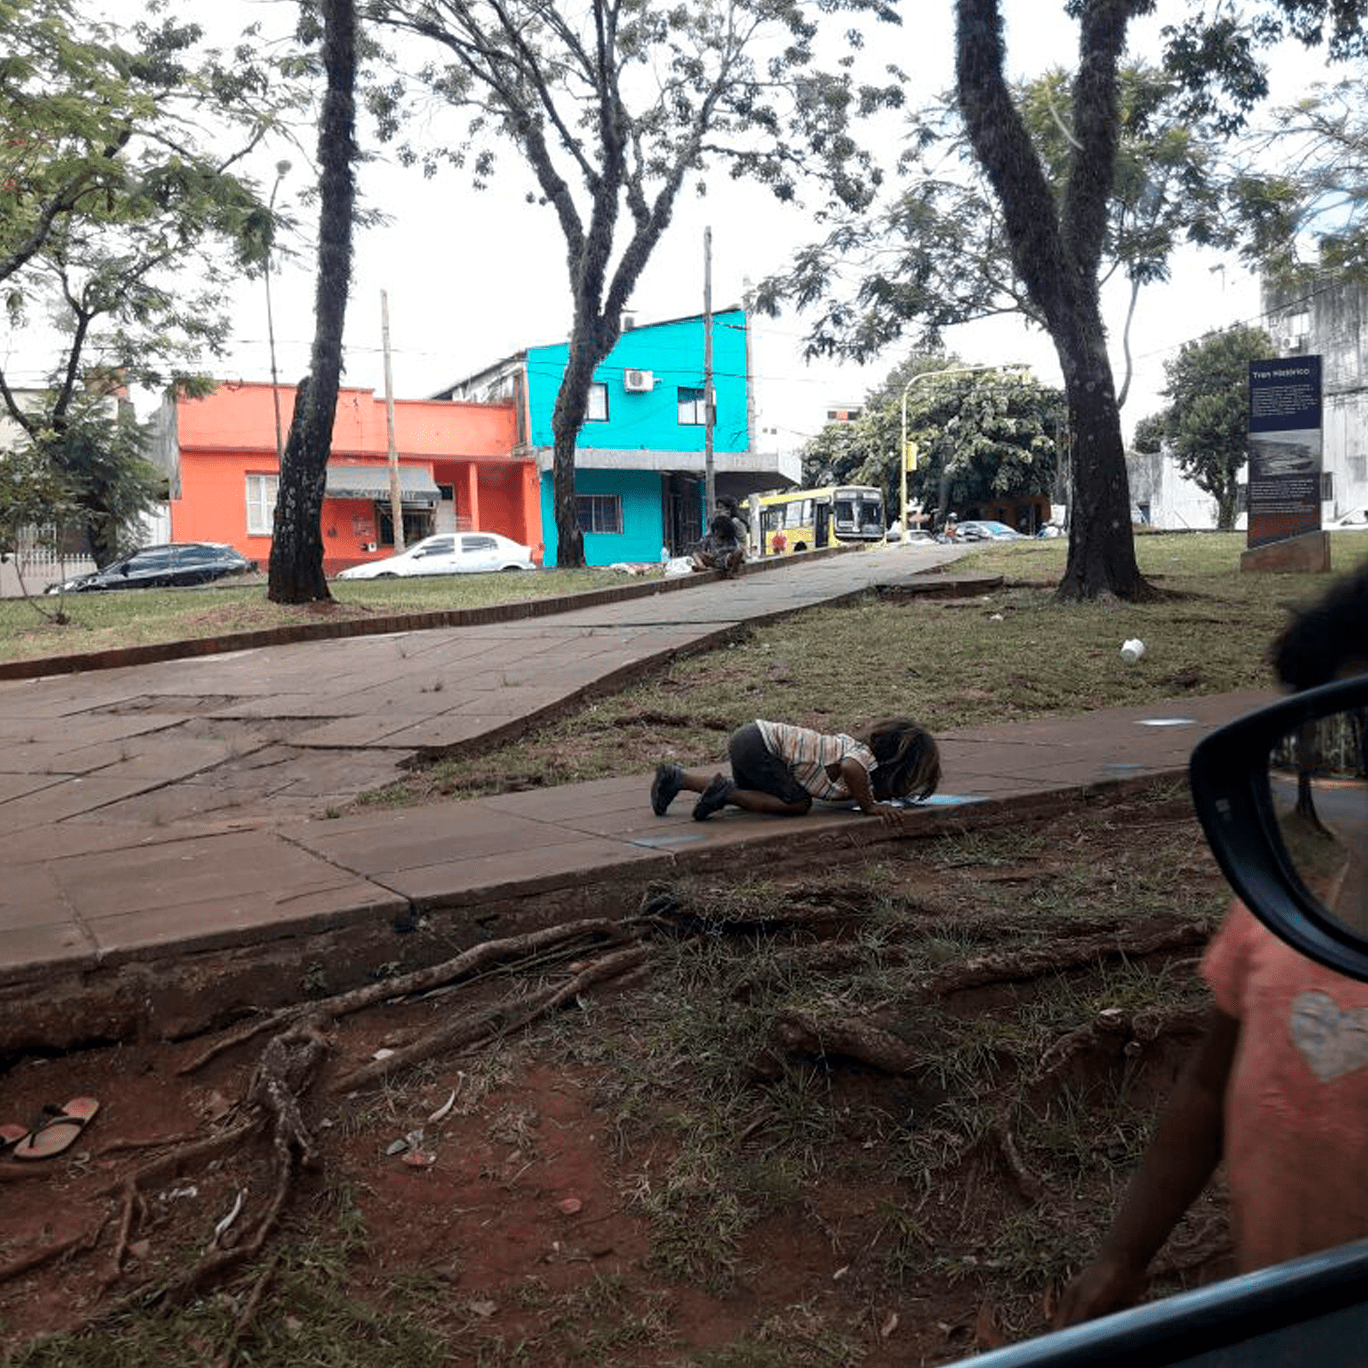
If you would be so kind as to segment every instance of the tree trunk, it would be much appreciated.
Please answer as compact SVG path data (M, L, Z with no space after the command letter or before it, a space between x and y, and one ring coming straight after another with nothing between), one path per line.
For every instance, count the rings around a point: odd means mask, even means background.
M1074 152L1062 201L1049 183L1006 80L1000 0L957 0L957 93L971 144L1001 207L1015 265L1032 300L1045 319L1061 363L1070 410L1073 490L1068 563L1057 593L1061 598L1144 597L1149 591L1135 561L1128 482L1117 402L1100 310L1098 276L1113 181L1120 122L1117 71L1128 21L1143 0L1086 0L1075 7L1080 25L1079 59L1072 106Z
M320 220L314 332L310 374L299 386L288 441L282 458L269 569L268 598L271 602L300 603L332 599L323 570L323 546L320 520L342 362L342 341L351 270L353 201L354 197L356 30L354 0L321 0L324 23L323 61L328 82L319 125Z
M321 511L324 496L336 386L334 379L332 403L324 415L312 399L313 377L305 375L298 384L293 414L282 460L269 565L268 600L281 603L302 603L329 600L331 596L323 570ZM320 433L320 417L327 422Z
M1149 588L1138 570L1132 533L1129 486L1120 421L1100 315L1094 299L1074 302L1076 313L1093 313L1093 318L1076 320L1074 329L1052 328L1064 376L1073 432L1073 503L1070 519L1070 543L1064 576L1055 594L1062 600L1113 596L1126 599L1145 598Z
M1218 531L1234 531L1235 525L1238 487L1233 477L1224 483L1217 497L1218 507Z
M579 526L575 485L575 458L577 439L585 418L594 370L616 343L620 334L620 319L615 312L610 318L577 309L566 367L553 412L552 425L554 439L553 476L554 506L557 535L556 568L582 567L586 565L582 532Z

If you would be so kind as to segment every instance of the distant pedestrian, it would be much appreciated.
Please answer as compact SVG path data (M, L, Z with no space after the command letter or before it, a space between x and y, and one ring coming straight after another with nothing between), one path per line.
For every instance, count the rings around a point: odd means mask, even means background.
M923 799L933 794L940 780L939 750L933 737L924 728L907 718L889 718L853 733L829 734L795 725L758 720L739 727L729 740L730 777L704 770L689 770L670 762L659 765L651 790L652 809L662 817L681 790L700 794L692 812L695 820L705 820L728 804L752 812L774 815L802 815L809 810L814 798L830 802L855 802L863 812L897 824L901 812L887 800L912 796Z
M713 518L705 535L692 550L691 557L694 570L718 569L730 577L737 574L745 560L745 546L737 537L735 521L726 513L718 513Z
M724 514L732 520L738 540L745 549L749 550L750 527L748 521L743 517L737 500L730 496L718 495L715 505L715 515Z

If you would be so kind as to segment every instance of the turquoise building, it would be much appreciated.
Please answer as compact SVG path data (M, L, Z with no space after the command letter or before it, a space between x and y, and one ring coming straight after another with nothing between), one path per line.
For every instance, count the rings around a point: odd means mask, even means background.
M620 340L595 372L587 414L576 447L576 498L588 564L658 563L663 549L678 555L701 536L706 518L704 487L707 411L704 385L705 317L697 315L637 326L625 320ZM749 493L789 487L798 481L797 457L755 453L749 324L743 309L726 309L712 314L713 451L716 492L743 500ZM455 384L435 397L485 400L514 398L521 414L520 437L524 452L534 457L539 471L543 565L556 564L552 415L568 357L568 343L531 347Z

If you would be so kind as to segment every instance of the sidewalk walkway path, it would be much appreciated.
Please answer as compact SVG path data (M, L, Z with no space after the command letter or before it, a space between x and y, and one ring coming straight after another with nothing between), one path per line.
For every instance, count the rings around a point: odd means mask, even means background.
M651 814L646 775L329 820L328 809L394 778L412 756L478 746L755 621L897 584L955 558L953 547L887 547L522 621L315 642L0 684L0 809L9 836L0 855L0 1053L39 1043L72 1043L91 1026L61 1025L90 1005L111 1038L129 1030L186 1030L298 989L300 963L328 962L330 985L402 956L439 958L475 940L637 897L643 882L775 852L890 840L882 826L840 809L779 821L730 812L706 824L694 823L683 798L663 820ZM1209 729L1273 697L1250 692L1061 719L967 729L943 735L943 792L905 818L908 832L925 833L966 809L1045 801L1118 780L1183 773L1193 744Z

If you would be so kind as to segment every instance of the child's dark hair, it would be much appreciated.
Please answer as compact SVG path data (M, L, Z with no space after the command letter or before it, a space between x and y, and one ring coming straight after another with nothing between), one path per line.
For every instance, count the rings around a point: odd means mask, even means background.
M934 793L940 782L940 759L937 743L926 729L907 718L887 718L873 723L860 735L873 753L878 765L869 777L874 798L909 797L924 799Z
M716 514L709 523L709 529L713 536L729 542L737 542L737 534L735 526L731 518L725 514Z
M715 501L716 506L722 508L729 516L734 517L739 516L739 506L738 502L734 497L726 495L717 495Z
M1331 682L1349 667L1368 668L1368 563L1331 586L1317 602L1299 611L1274 639L1269 656L1280 681L1298 692Z

